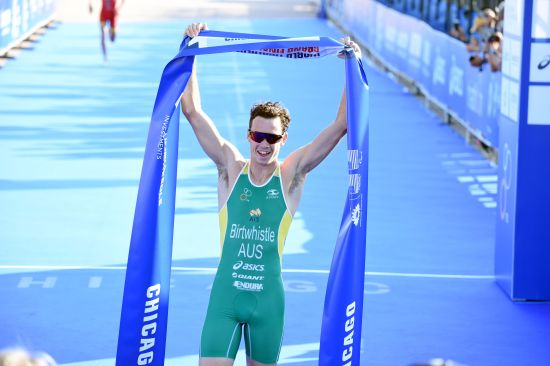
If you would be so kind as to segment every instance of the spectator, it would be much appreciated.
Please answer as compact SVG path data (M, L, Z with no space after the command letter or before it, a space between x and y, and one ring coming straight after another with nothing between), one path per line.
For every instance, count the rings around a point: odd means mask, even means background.
M493 72L497 72L501 70L502 58L502 35L499 31L489 37L487 45L486 54L486 58Z
M488 8L483 10L482 14L475 19L473 27L471 29L471 36L470 41L467 45L467 49L471 54L469 61L472 66L481 68L486 61L485 54L488 39L495 32L496 18L496 14L492 9Z
M459 20L454 20L451 28L450 35L455 38L465 43L468 41L468 38L465 31L460 24Z
M0 366L56 366L56 362L54 361L52 357L47 354L43 353L32 355L26 351L22 349L9 349L5 350L0 350Z

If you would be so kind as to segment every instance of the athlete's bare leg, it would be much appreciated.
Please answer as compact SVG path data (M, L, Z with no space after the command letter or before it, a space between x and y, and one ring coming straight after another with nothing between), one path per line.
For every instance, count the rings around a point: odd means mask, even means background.
M234 362L234 360L229 358L215 357L201 357L199 360L199 366L233 366Z
M258 362L247 357L247 366L277 366L277 364L276 363L270 364L266 364Z
M107 61L107 53L105 41L106 22L102 21L100 22L101 34L101 44L104 60L105 61Z
M114 42L116 37L116 28L110 27L109 31L110 35L110 38L111 42Z
M234 362L234 359L224 358L204 357L199 359L199 366L233 366ZM247 366L277 366L277 363L271 364L266 364L258 362L247 357Z

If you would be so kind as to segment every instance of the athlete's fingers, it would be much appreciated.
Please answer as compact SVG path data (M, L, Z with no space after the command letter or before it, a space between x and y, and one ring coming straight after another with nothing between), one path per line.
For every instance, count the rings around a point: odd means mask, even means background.
M351 41L350 37L346 35L346 36L340 39L340 42L344 43L346 46L350 46L349 45Z
M193 37L198 36L199 32L200 34L201 23L194 23L193 26Z
M196 31L196 35L199 35L202 30L207 30L208 28L207 24L205 23L197 23Z
M356 53L360 54L361 51L359 46L354 42L350 40L348 44L348 46L350 46L354 51Z
M187 28L185 33L190 37L194 37L198 34L197 30L197 26L196 23L191 23Z
M352 48L357 57L361 58L361 50L357 43L353 42L349 36L345 36L345 37L341 39L341 42L345 44L347 46ZM345 58L345 52L342 51L342 52L338 54L338 57L343 58Z
M185 32L187 36L192 37L196 36L194 35L193 24L190 24L187 28Z
M208 27L206 23L191 23L187 28L185 32L185 34L189 36L190 37L194 37L198 36L201 31L206 29L207 31Z

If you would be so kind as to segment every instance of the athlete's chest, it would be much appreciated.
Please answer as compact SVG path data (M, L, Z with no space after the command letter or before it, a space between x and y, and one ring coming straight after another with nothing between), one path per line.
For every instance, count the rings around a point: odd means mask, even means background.
M262 186L256 186L252 184L246 175L241 175L238 179L230 195L228 202L228 207L229 221L242 223L269 224L277 224L281 219L287 208L285 202L281 183L279 177L272 177L269 182Z

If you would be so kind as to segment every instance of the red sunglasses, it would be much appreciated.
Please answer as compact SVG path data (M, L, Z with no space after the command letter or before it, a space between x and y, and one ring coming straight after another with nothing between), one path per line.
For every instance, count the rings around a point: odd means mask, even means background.
M270 144L274 144L276 143L283 138L283 135L274 134L261 132L253 131L249 129L248 132L251 139L257 143L261 143L264 139L265 140Z

